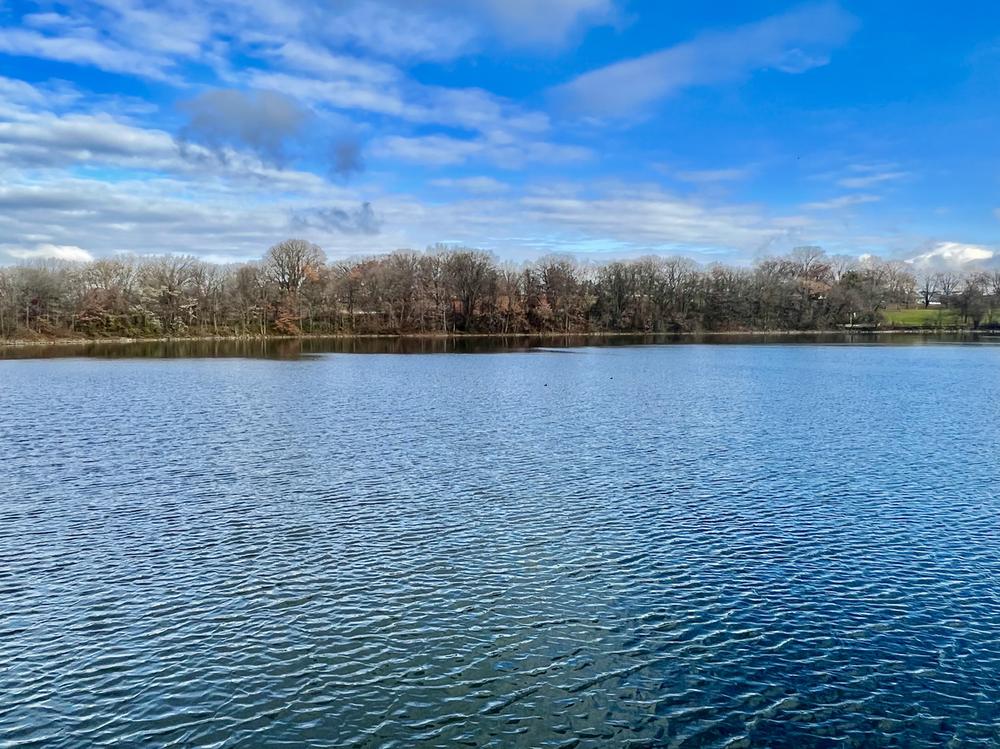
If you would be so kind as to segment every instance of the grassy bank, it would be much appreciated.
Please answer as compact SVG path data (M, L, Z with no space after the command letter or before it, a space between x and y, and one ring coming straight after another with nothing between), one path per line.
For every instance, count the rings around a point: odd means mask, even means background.
M959 310L950 308L934 307L926 308L900 309L887 310L882 314L886 322L890 327L913 328L964 328L968 327Z

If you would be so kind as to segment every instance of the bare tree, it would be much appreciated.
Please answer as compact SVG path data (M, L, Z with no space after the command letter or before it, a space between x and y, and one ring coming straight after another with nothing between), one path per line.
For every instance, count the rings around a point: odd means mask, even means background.
M287 239L271 247L264 258L264 271L269 280L275 284L280 292L280 298L274 308L274 324L277 331L284 334L297 335L301 332L300 324L302 317L299 293L303 285L308 281L319 280L325 259L323 251L316 245L301 239Z
M939 290L939 274L932 272L923 272L918 279L917 293L924 308L928 308L932 302L936 301Z
M989 285L989 292L996 302L1000 303L1000 269L996 269L988 273Z
M833 283L839 283L849 271L857 270L858 266L858 259L852 256L840 254L829 257L831 279Z
M831 270L831 264L823 249L817 246L802 246L794 249L789 258L794 273L801 279L823 282L828 282Z
M268 250L264 260L264 270L268 277L284 292L297 292L306 281L316 277L325 260L325 256L321 248L314 244L302 239L287 239L273 246Z
M957 273L947 271L936 273L936 283L943 301L947 302L952 297L959 292L962 282L962 277Z
M194 303L187 294L191 289L197 260L190 256L179 256L170 255L146 260L139 269L142 286L144 324L150 321L163 332L171 334L184 329L187 310Z
M457 303L452 312L460 322L460 329L467 332L475 329L477 316L480 310L478 306L490 285L495 281L496 274L491 256L484 252L464 248L451 251L446 255L444 267L447 283Z
M788 255L761 259L751 268L714 265L705 268L683 258L648 257L597 265L557 255L526 264L498 263L488 253L468 248L433 247L424 254L405 250L327 265L319 248L303 240L289 240L273 246L260 264L215 265L185 256L142 258L117 257L85 263L31 262L0 270L0 337L83 334L91 336L250 335L321 333L487 332L491 333L619 331L645 332L826 329L846 324L878 325L888 307L940 299L959 308L971 325L979 325L1000 302L1000 272L922 274L919 283L905 263L826 256L818 247L799 248Z

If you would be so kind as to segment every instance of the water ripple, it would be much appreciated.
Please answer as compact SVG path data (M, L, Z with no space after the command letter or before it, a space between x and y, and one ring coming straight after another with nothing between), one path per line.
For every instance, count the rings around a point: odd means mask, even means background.
M990 747L1000 745L1000 506L995 461L1000 405L995 398L1000 350L989 347L680 346L487 356L330 356L291 361L200 360L0 361L0 747L652 747Z

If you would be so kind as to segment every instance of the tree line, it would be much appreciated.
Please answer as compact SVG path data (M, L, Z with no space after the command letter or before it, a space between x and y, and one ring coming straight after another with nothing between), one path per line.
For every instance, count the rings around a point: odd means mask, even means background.
M437 246L424 252L404 250L346 261L328 261L318 245L292 238L270 248L260 262L228 265L211 264L190 256L133 257L118 256L81 263L37 261L0 269L0 338L63 337L246 336L324 334L623 332L674 333L701 331L816 330L848 325L877 326L888 307L943 304L958 309L969 326L993 325L990 310L1000 307L1000 271L915 274L907 263L826 255L819 247L801 247L787 255L762 259L748 267L699 264L681 257L648 257L595 264L560 255L528 263L501 262L488 253L474 249Z

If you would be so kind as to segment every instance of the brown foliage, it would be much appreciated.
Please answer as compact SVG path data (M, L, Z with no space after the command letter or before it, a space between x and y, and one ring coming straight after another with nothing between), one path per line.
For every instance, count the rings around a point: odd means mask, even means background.
M971 323L988 322L1000 299L1000 273L938 274L916 281L905 264L828 256L816 247L802 248L786 256L761 259L752 268L715 265L704 268L685 258L648 257L593 266L568 257L550 256L528 264L499 263L489 253L467 248L435 247L423 253L403 250L384 255L327 264L322 249L304 240L286 240L269 249L262 262L218 267L187 256L106 259L84 264L30 264L0 269L0 336L61 335L222 335L480 332L506 334L541 332L823 329L851 322L877 323L887 306L945 301L961 309Z

